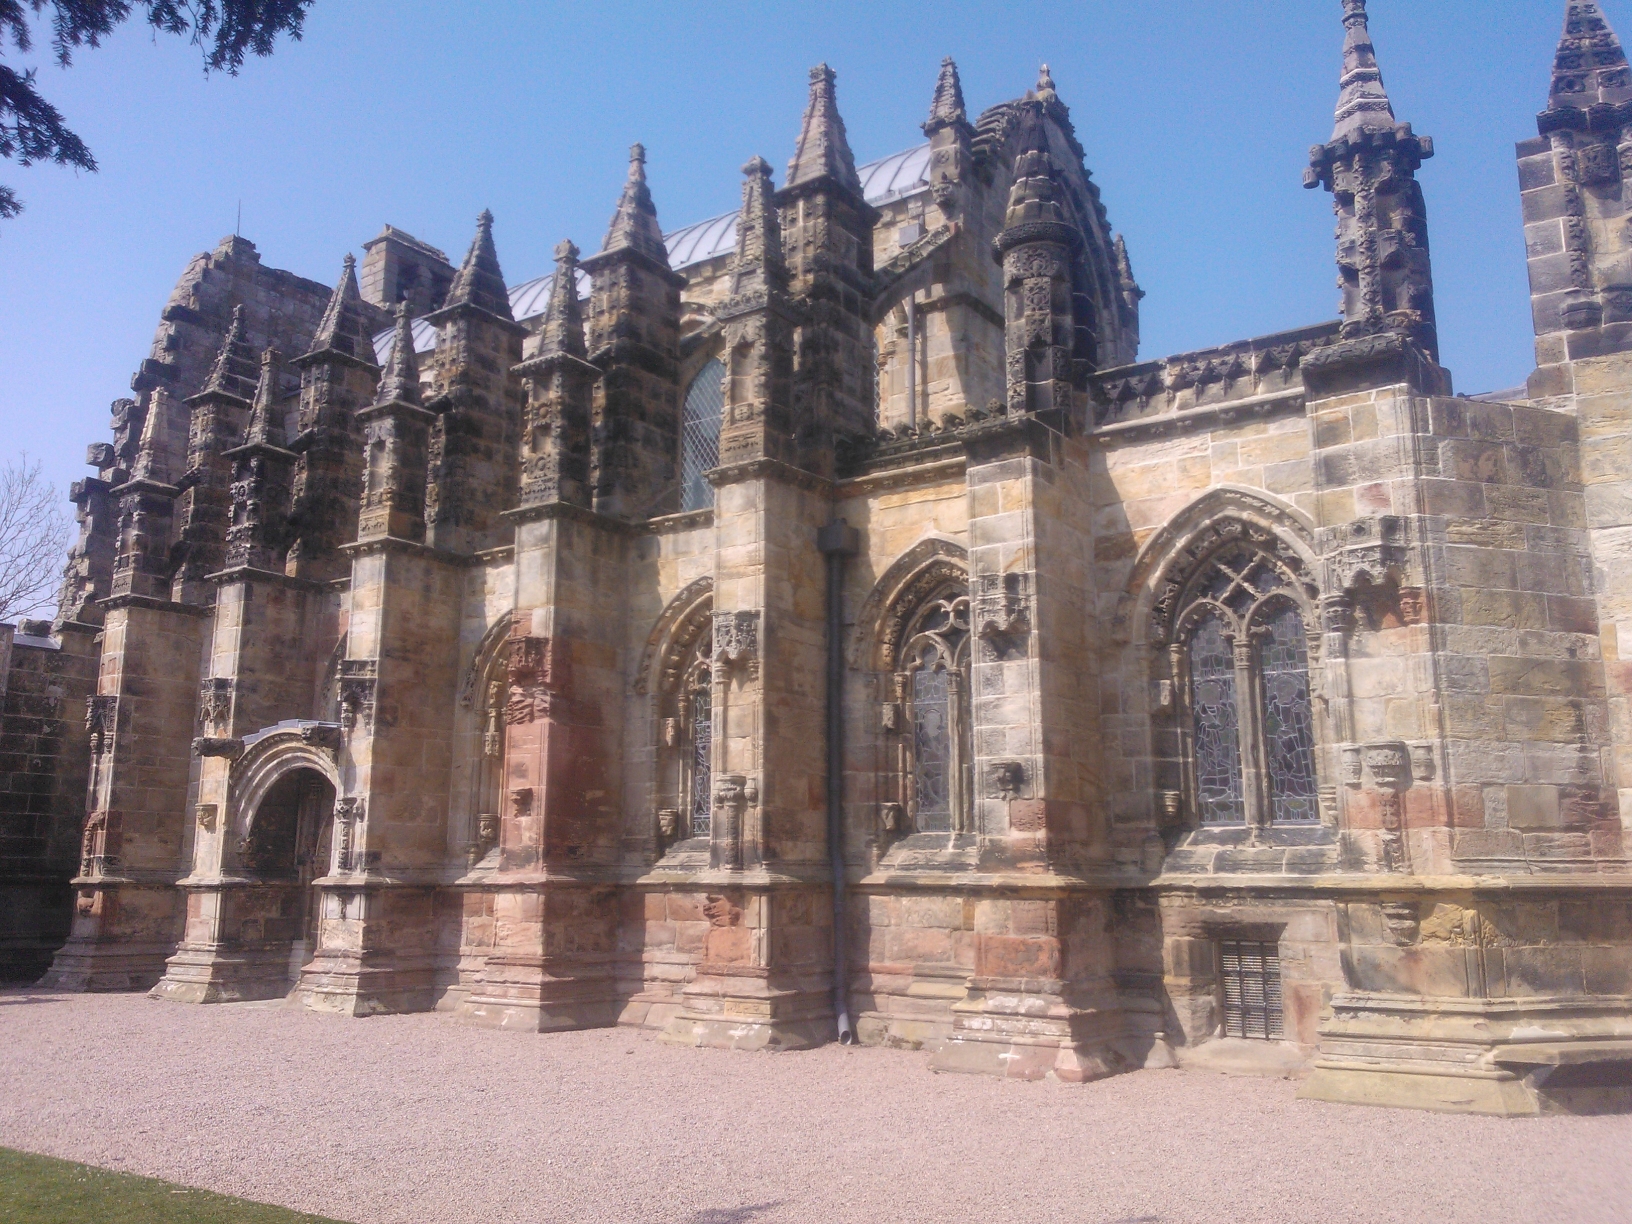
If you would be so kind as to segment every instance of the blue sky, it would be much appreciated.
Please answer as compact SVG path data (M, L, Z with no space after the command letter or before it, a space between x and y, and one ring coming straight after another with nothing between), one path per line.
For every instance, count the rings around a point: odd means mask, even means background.
M107 409L148 349L161 307L187 260L241 224L268 264L332 284L343 257L391 222L460 258L482 207L494 210L499 257L512 285L549 269L551 247L564 236L597 250L636 139L647 144L653 194L667 230L735 207L742 162L762 153L782 175L796 136L810 65L825 59L839 74L839 102L859 161L918 143L941 56L957 58L971 112L1024 92L1047 61L1144 289L1142 356L1152 358L1334 317L1336 305L1329 197L1299 185L1309 146L1329 137L1341 50L1340 0L1076 0L1069 4L828 0L695 3L317 0L303 40L247 65L240 77L202 76L197 49L133 25L64 72L39 58L41 87L88 142L103 168L96 176L0 162L0 178L23 196L28 212L0 228L0 454L27 448L60 486L83 473L84 444L107 437ZM1520 384L1533 365L1513 143L1534 135L1565 0L1372 0L1372 29L1396 114L1436 140L1438 156L1424 167L1443 353L1463 392ZM1610 21L1632 36L1632 0L1604 0Z

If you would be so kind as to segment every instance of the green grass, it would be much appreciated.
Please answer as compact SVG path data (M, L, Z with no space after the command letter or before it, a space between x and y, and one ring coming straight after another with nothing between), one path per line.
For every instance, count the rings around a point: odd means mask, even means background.
M207 1191L32 1154L0 1148L0 1224L85 1224L105 1222L124 1224L337 1224L324 1218L223 1196Z

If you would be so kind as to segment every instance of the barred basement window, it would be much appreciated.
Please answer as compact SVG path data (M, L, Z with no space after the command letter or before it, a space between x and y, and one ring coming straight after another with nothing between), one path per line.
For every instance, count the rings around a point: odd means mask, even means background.
M1222 986L1224 1035L1231 1037L1273 1040L1283 1038L1282 985L1277 943L1223 939L1218 945L1219 974Z
M723 392L724 364L717 359L711 359L692 380L685 397L681 438L681 510L690 511L712 507L715 493L706 478L706 472L718 466L724 399Z

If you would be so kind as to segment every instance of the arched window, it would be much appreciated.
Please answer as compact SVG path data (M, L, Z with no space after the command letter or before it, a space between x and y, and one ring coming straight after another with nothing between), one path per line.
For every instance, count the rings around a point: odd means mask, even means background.
M661 852L690 839L709 839L712 830L713 666L712 601L706 594L687 605L665 632L667 640L657 663L656 701L660 732L658 751L657 794L658 834Z
M1307 825L1318 822L1314 724L1309 675L1309 649L1297 575L1288 561L1249 541L1237 540L1219 549L1201 563L1185 585L1171 655L1184 697L1179 715L1189 804L1196 825Z
M681 509L688 512L713 506L714 494L705 473L718 466L720 436L724 403L723 386L725 367L719 359L710 359L693 379L686 392L681 433Z
M920 833L964 833L970 830L970 802L972 787L969 704L970 644L970 602L966 584L943 586L921 604L906 623L897 684L906 717L900 722L903 761L901 798L910 831Z

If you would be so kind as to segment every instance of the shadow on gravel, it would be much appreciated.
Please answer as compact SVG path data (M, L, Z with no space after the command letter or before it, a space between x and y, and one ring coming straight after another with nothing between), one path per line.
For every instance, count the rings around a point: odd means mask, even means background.
M772 1202L731 1208L712 1208L693 1214L683 1224L750 1224L756 1216L782 1205L782 1200Z

